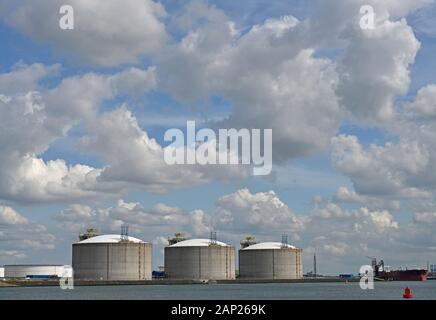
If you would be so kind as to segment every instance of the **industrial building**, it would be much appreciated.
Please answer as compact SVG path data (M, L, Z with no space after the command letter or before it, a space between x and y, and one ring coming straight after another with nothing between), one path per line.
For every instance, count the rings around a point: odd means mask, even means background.
M0 267L0 278L4 278L4 267Z
M265 279L269 280L282 279L298 279L303 277L302 260L301 256L302 250L286 243L274 242L264 242L250 245L246 247L243 246L239 251L239 276L243 279Z
M56 278L60 278L65 276L65 270L72 267L69 266L59 265L4 265L4 278L29 278L33 279Z
M123 235L101 235L88 238L81 235L81 241L73 244L72 261L75 279L84 280L148 280L152 279L152 244L130 236L121 234Z
M173 279L206 280L220 280L235 279L235 248L215 239L191 239L174 243L165 248L165 274L167 278Z

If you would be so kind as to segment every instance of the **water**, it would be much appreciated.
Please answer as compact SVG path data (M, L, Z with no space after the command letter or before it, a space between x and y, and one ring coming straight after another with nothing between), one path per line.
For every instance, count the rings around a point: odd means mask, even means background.
M415 299L436 300L436 281L429 281L425 282L375 282L375 290L361 290L358 283L308 283L286 284L221 284L199 285L148 285L126 286L109 286L77 287L73 290L62 290L57 287L18 287L10 288L0 287L0 300L9 299L18 299L22 300L33 299L57 299L66 300L70 299L79 300L98 299L155 300L188 300L192 299L203 300L250 300L263 299L296 300L300 299L321 300L334 300L338 299L355 300L384 300L401 299L405 288L410 287Z

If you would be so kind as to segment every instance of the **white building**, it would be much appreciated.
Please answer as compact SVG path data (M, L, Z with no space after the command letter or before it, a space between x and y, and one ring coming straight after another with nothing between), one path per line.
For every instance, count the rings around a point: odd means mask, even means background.
M65 269L71 268L70 266L58 265L4 265L4 277L7 278L51 278L56 277L60 278L65 276Z

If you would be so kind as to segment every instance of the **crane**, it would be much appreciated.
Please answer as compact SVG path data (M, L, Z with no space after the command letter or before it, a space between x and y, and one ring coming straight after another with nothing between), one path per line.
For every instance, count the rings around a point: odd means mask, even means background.
M384 273L385 269L384 262L385 261L381 260L377 263L377 258L373 257L367 256L367 258L371 259L371 264L375 274L376 275L379 273L377 272L383 271Z

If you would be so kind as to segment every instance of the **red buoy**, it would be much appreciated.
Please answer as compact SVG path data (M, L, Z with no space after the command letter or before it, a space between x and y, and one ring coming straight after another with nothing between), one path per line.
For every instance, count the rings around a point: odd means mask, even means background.
M403 295L403 298L408 299L413 298L413 296L410 289L407 286Z

